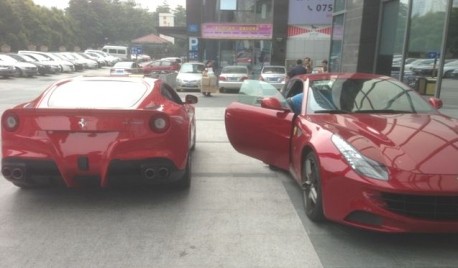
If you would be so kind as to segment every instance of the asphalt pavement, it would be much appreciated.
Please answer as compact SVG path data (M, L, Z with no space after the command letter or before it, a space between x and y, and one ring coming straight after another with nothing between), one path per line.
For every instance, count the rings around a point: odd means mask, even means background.
M226 136L224 122L224 108L237 98L235 94L216 94L212 97L204 97L199 92L180 93L180 97L191 93L200 97L196 106L197 120L197 142L193 156L191 188L187 191L176 191L167 187L98 189L55 189L25 190L19 189L0 177L0 267L108 267L211 268L215 267L242 268L263 268L326 267L333 268L354 267L358 268L375 267L458 267L458 235L428 235L422 234L390 235L363 231L330 222L316 224L309 221L303 212L300 189L289 175L283 172L271 170L266 164L240 154L233 149ZM0 80L0 111L38 95L40 91L57 77L42 77L32 80ZM456 97L454 81L449 81L443 112L458 117L458 109L452 100Z

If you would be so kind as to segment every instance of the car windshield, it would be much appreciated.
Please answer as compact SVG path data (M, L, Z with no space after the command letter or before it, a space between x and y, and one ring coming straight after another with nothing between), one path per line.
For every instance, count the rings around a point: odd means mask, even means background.
M286 69L283 67L264 67L262 71L263 74L286 74Z
M347 113L406 113L429 112L433 110L429 104L411 89L396 81L384 79L337 79L333 80L312 81L309 93L307 108L308 113L342 112Z
M187 64L183 64L180 70L181 73L202 73L203 70L204 72L205 67L203 64L199 64L185 63Z
M80 108L103 109L126 109L135 105L144 95L148 89L147 86L142 83L127 81L93 80L87 81L83 80L79 81L77 80L56 86L53 90L46 105L51 108Z
M133 63L131 62L120 62L116 63L113 67L116 68L132 68Z
M37 59L37 60L42 61L47 61L51 60L39 54L31 53L33 54L28 55L30 56Z
M229 67L225 67L222 69L222 73L227 73L231 74L232 73L237 74L241 73L246 74L248 72L246 68L235 66L231 66Z

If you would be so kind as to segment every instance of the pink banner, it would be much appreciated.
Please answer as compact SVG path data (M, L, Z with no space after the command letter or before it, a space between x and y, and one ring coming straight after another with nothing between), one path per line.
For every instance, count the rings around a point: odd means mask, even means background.
M210 23L202 24L202 38L207 39L257 39L255 40L264 39L272 39L272 24L230 24Z

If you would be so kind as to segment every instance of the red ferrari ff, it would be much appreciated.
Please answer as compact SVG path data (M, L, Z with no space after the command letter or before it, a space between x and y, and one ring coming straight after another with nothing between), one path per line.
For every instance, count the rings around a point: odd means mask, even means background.
M379 75L358 73L344 74L323 73L297 76L289 80L280 93L270 85L261 81L248 80L243 84L239 101L234 102L227 107L225 114L226 132L231 143L238 152L258 159L274 167L289 171L302 189L305 212L309 219L316 222L326 219L365 229L384 232L458 232L458 120L444 115L437 111L443 104L438 98L430 98L427 102L417 92L395 79Z
M187 94L184 103L174 89L161 80L141 77L77 77L59 81L51 85L36 99L7 110L2 114L2 155L1 170L3 177L20 187L32 187L56 183L69 187L76 187L88 184L94 184L103 187L117 183L173 183L182 188L189 188L191 177L191 151L194 147L196 139L195 108L192 104L197 103L197 97Z

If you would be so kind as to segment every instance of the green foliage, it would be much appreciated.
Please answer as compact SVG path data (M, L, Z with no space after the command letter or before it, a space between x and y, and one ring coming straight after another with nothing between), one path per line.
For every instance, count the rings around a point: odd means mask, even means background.
M411 25L410 39L409 48L409 52L418 55L422 55L428 52L433 51L440 51L441 48L443 29L445 21L445 16L444 12L432 12L422 16L416 16L412 18Z
M171 10L165 1L155 12L151 12L139 6L132 0L125 1L115 0L69 0L69 6L65 11L54 8L48 8L36 5L32 0L0 0L0 46L4 44L10 45L13 51L25 49L30 45L41 46L47 46L49 50L57 50L62 46L71 51L76 45L82 49L89 48L98 48L108 43L130 45L130 40L152 33L157 34L158 18L159 13L168 12L175 13L177 21L175 25L186 25L186 13L183 7L179 6L175 11Z
M447 48L447 56L450 58L457 58L458 56L458 8L454 6L451 13L448 31L448 36L446 48Z

